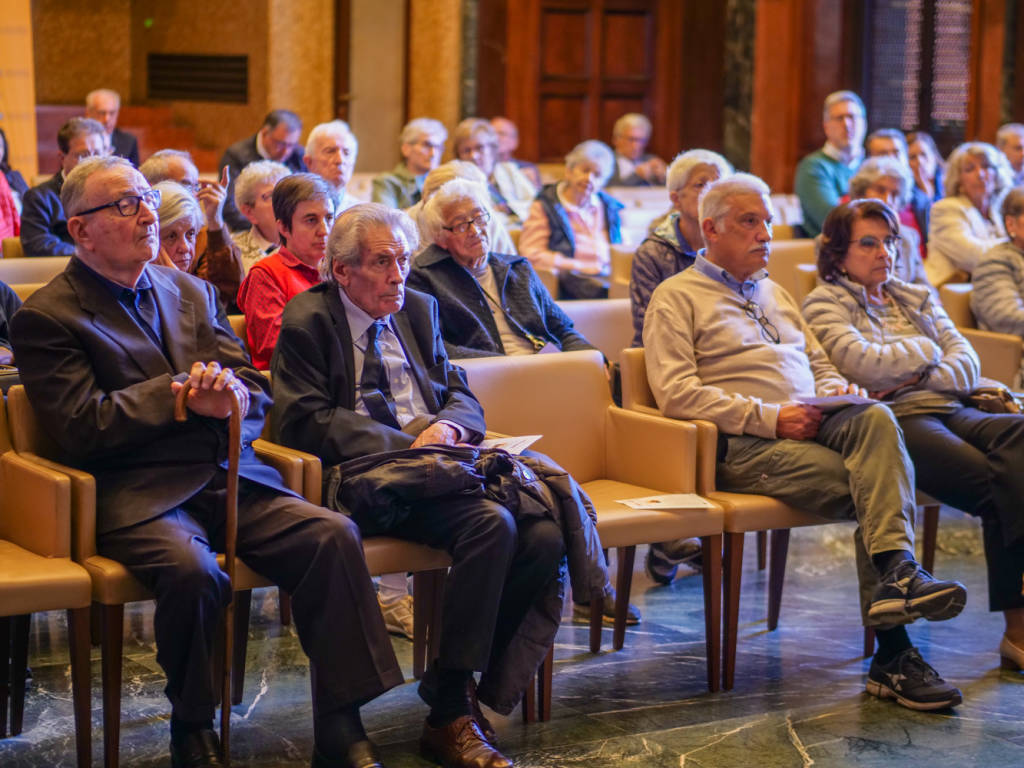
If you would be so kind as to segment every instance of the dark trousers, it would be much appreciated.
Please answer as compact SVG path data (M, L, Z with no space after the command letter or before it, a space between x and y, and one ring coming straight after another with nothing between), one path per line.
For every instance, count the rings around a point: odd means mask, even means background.
M250 568L291 593L294 620L302 646L311 661L314 711L327 712L349 704L362 703L403 682L365 564L358 528L348 518L243 479L239 487L237 553ZM226 477L222 471L199 493L183 505L146 522L102 535L98 540L98 552L124 564L156 596L155 627L157 658L167 677L166 691L176 717L189 721L206 721L214 716L216 697L211 673L213 645L222 610L231 598L229 581L217 564L215 551L222 551Z
M525 518L517 522L506 508L491 500L477 497L450 497L443 500L420 505L391 535L446 550L454 561L445 586L441 628L439 666L448 669L483 671L505 649L531 605L557 575L559 564L565 551L561 530L552 520L537 518Z
M902 417L899 421L904 433L907 450L914 462L918 487L942 502L981 518L988 573L990 611L999 611L1023 607L1022 578L1024 571L1024 514L1024 415L990 414L971 408L963 408L951 414L934 414Z

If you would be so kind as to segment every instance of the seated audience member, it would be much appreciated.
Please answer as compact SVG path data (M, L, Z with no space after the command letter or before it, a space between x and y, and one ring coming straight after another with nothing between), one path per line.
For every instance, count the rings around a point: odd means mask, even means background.
M611 177L607 182L608 186L659 186L666 182L666 164L660 157L644 152L652 134L652 126L647 116L637 113L627 113L619 118L614 124L612 142L615 152L615 160Z
M1000 655L1016 669L1024 668L1024 596L1021 591L1024 551L1024 415L985 413L961 401L979 385L979 358L932 295L921 286L908 285L893 275L899 225L892 210L876 201L860 200L840 206L826 218L818 260L819 275L824 282L807 297L802 308L806 321L842 375L886 402L901 428L907 453L913 461L917 487L943 503L981 518L988 573L990 611L1004 612L1006 630L999 648Z
M135 136L117 128L118 117L121 104L120 95L115 91L108 89L97 89L87 94L85 101L85 116L95 120L103 125L105 133L107 150L114 155L127 158L136 168L139 164L139 153L137 140Z
M922 191L933 203L944 196L944 179L945 163L932 137L924 131L915 131L907 134L906 139L908 147L908 163L914 175L915 186Z
M926 255L924 248L929 220L929 216L932 199L912 184L903 196L904 206L897 210L902 229L913 229L918 236L921 258ZM910 171L907 143L903 133L895 129L879 129L870 133L865 141L866 158L887 157L895 159ZM891 208L892 203L886 201Z
M102 125L95 120L77 117L71 119L62 126L57 135L58 153L60 168L56 174L46 181L28 190L24 195L21 217L21 243L26 256L70 256L74 254L75 248L67 227L67 223L60 196L63 183L70 171L83 159L105 154L105 133Z
M256 262L276 251L280 244L272 203L272 191L277 182L291 173L287 166L273 161L257 161L246 166L234 184L235 206L252 225L250 229L233 234L232 238L240 251L243 267L246 275Z
M929 280L937 288L946 282L969 279L982 254L1006 239L999 211L1003 196L1011 186L1012 177L1006 160L992 145L980 142L968 142L959 146L948 158L945 183L946 196L932 206L929 230L928 255L925 265Z
M262 160L270 160L284 164L293 172L306 171L303 161L304 150L299 144L302 122L298 115L288 110L276 109L268 113L257 133L233 144L226 149L218 165L219 169L228 166L232 182L237 179L242 169L250 163ZM250 224L234 205L234 188L229 188L224 214L225 219L233 231L248 229Z
M982 256L972 276L973 289L970 299L972 312L980 329L1021 336L1024 340L1024 188L1012 188L1005 198L1001 210L1004 224L1009 240L994 246ZM1024 387L1024 376L1019 375L1014 388Z
M850 194L853 199L867 198L881 201L896 211L904 210L906 200L913 183L911 176L905 164L893 157L884 156L870 158L864 161L850 182ZM901 226L898 235L899 241L893 271L902 282L920 284L933 292L933 299L938 297L928 280L920 253L919 235L916 229Z
M607 298L610 267L610 245L621 243L620 212L623 205L602 190L612 173L614 160L611 150L603 142L588 140L576 146L566 157L565 179L557 184L546 185L532 204L520 238L519 250L538 269L553 269L559 273L559 289L562 298Z
M673 210L656 225L634 254L630 284L630 295L634 333L632 346L641 347L644 315L653 290L665 279L692 265L697 253L704 246L698 218L697 200L708 183L728 176L734 171L726 159L717 153L701 149L695 149L679 154L668 168L667 185Z
M1024 184L1024 124L1016 123L1008 123L999 128L996 135L996 146L1006 159L1013 175L1013 186Z
M324 180L315 174L297 173L285 177L274 187L272 205L282 244L279 249L253 266L240 287L237 302L246 319L247 342L254 366L260 370L268 370L281 326L282 311L291 298L320 282L319 265L325 253L328 238L334 219L334 194Z
M226 229L223 213L229 187L228 168L223 169L220 182L200 181L198 171L188 152L166 149L154 153L138 169L152 186L163 181L174 181L192 193L203 210L204 224L197 236L195 250L197 255L189 268L190 273L210 282L218 289L221 300L229 310L233 308L238 287L244 274L240 252Z
M848 190L849 181L861 162L863 155L862 143L865 135L866 121L864 105L859 96L851 91L837 91L826 97L823 110L823 128L826 138L825 146L803 158L797 168L795 179L795 191L800 201L803 214L802 228L808 237L816 237L820 232L822 222L829 211L837 205Z
M408 280L409 287L431 295L436 299L441 333L449 358L534 354L546 348L566 351L594 348L574 328L572 322L557 305L524 257L499 253L490 247L489 223L492 219L489 197L484 186L462 179L447 182L427 203L423 215L426 241L431 244L416 256Z
M517 226L521 224L532 200L536 197L537 188L522 172L515 163L497 161L498 138L494 129L488 121L477 118L468 118L459 123L453 135L453 151L457 158L475 164L486 176L494 210L501 216L506 226Z
M359 706L404 681L377 609L357 527L347 517L312 505L286 489L276 471L257 460L250 445L261 434L270 404L269 381L253 369L238 344L216 324L216 291L191 275L151 264L158 251L156 195L125 159L106 157L84 161L66 179L61 193L77 252L66 270L30 298L12 321L12 338L22 381L42 427L70 463L96 477L97 552L125 565L156 598L155 637L171 706L171 764L175 766L222 766L222 754L212 723L217 693L213 685L214 638L232 589L214 554L223 547L226 444L232 397L242 406L244 446L240 465L237 552L249 567L290 593L300 642L310 656L315 740L314 766L380 766L360 721ZM174 420L174 397L187 379L192 384L186 422Z
M6 135L0 127L0 174L7 183L16 212L20 215L25 194L28 190L28 186L21 173L11 167L10 160L10 148L8 144Z
M967 591L960 583L935 580L915 562L913 521L916 509L913 467L903 447L899 428L891 411L883 404L849 406L827 414L799 398L863 392L838 373L809 329L789 294L766 276L773 214L769 188L756 176L737 174L709 185L698 204L706 253L697 256L694 266L666 280L654 292L645 318L644 341L649 381L661 412L668 417L711 420L719 431L718 488L731 492L765 494L826 517L857 520L854 540L864 623L875 628L879 646L868 675L867 692L918 709L941 709L961 703L961 692L943 681L912 646L903 624L917 619L942 620L956 616L964 606Z
M346 191L346 187L351 179L358 151L358 141L345 121L335 120L325 123L319 124L310 131L306 145L304 160L309 172L318 175L328 184L334 196L336 214L361 202Z
M429 118L416 118L405 125L399 137L400 151L402 159L391 172L377 175L372 181L372 200L396 208L406 209L418 203L421 198L423 185L426 175L439 165L448 132L439 121Z
M275 403L271 418L272 435L283 444L320 455L330 486L339 485L342 497L346 484L365 482L365 502L348 505L364 536L384 533L447 550L453 559L441 608L439 657L425 673L418 692L431 709L420 742L421 754L450 768L504 768L513 764L493 746L493 732L476 703L476 698L503 714L516 706L558 628L561 600L546 601L558 584L559 564L566 551L562 530L545 513L515 514L491 496L466 492L465 464L439 469L428 490L419 471L374 473L375 463L401 457L429 465L455 453L473 464L486 428L482 408L467 386L464 372L450 363L444 352L434 299L404 286L418 237L415 225L406 214L378 203L362 204L342 214L332 232L322 270L326 281L295 298L286 308L273 364ZM602 589L607 577L600 545L586 512L580 518L588 551L583 588L587 593ZM378 478L392 495L408 482L412 505L379 504Z
M19 297L6 283L0 282L0 364L7 365L14 364L10 330L9 325L14 313L21 307L22 303Z
M495 131L497 138L497 163L512 162L528 179L538 190L542 185L539 169L534 163L513 157L520 141L516 124L506 117L493 117L490 122Z

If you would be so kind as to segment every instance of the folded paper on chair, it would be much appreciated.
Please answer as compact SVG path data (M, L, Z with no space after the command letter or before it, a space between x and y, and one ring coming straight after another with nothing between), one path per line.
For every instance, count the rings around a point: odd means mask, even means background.
M519 455L531 445L542 437L542 435L527 435L525 436L511 436L490 438L483 440L480 444L480 448L489 449L501 449L512 455Z
M660 509L673 510L712 508L714 505L706 499L696 494L684 493L680 494L667 494L619 500L616 501L633 509L644 510Z
M881 401L871 398L850 394L821 397L801 397L797 398L798 402L816 407L826 413L838 410L850 406L877 403Z

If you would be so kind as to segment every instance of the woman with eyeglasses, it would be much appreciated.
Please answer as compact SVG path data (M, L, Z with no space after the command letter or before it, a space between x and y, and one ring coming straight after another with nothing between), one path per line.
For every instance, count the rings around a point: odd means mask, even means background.
M1003 611L1007 628L998 650L1006 667L1024 669L1024 506L1024 415L987 413L965 404L964 400L979 384L979 362L976 354L926 287L904 283L893 275L899 232L897 215L883 203L873 200L856 200L836 207L824 222L818 261L819 274L824 282L804 300L803 315L839 372L890 405L903 431L907 450L915 465L917 487L942 502L981 518L988 569L990 611Z

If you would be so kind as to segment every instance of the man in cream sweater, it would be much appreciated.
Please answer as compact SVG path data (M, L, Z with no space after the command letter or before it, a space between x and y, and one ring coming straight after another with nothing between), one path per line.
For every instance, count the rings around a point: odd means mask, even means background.
M914 561L914 473L899 428L886 405L878 404L853 405L826 412L800 399L860 392L840 375L804 323L794 299L767 276L773 216L769 188L756 176L737 174L709 185L699 201L699 216L706 249L691 268L668 279L655 290L646 314L643 335L650 384L662 413L673 418L711 420L719 429L717 483L725 491L765 494L832 519L856 519L855 543L864 623L875 628L879 646L869 671L867 691L917 710L944 709L961 703L961 692L941 679L912 646L904 625L916 619L943 620L957 616L966 601L966 590L960 583L936 581Z

